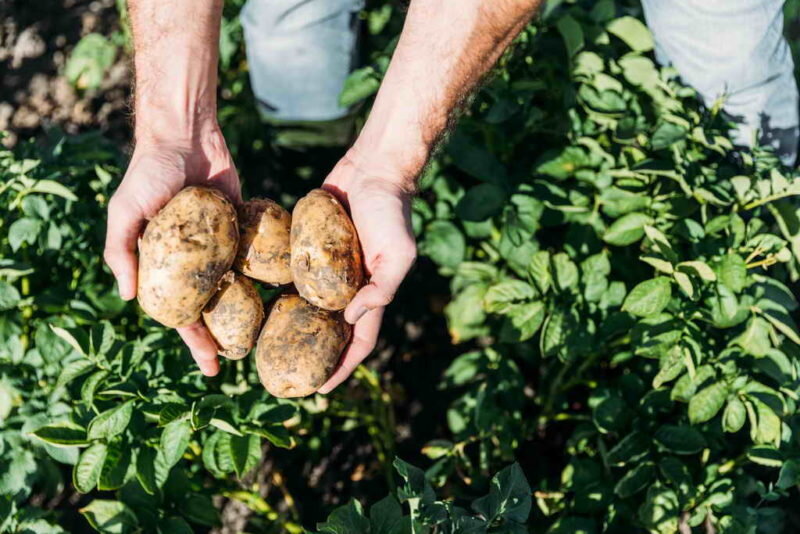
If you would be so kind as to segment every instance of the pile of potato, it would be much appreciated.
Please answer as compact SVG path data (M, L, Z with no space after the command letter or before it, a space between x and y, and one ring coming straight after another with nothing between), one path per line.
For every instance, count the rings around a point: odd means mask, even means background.
M256 365L261 382L272 395L279 397L298 397L312 394L329 379L353 331L341 313L364 282L361 249L356 231L346 211L334 196L322 189L314 190L298 201L291 215L277 203L266 199L252 199L236 209L217 189L192 186L181 191L149 222L140 242L138 299L145 312L160 323L172 328L190 325L201 318L216 341L221 355L231 359L243 359L256 343ZM267 314L253 280L274 286L292 285L272 302Z

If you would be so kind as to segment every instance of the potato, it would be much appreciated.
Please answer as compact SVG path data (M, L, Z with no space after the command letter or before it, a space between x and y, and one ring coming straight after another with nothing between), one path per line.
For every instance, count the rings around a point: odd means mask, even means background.
M237 360L245 357L256 343L265 316L263 303L253 282L245 276L230 271L222 277L219 289L206 306L202 313L203 321L217 344L220 355L230 359Z
M182 190L148 223L139 245L138 300L145 312L157 321L168 327L180 327L189 325L199 320L203 308L215 293L221 277L230 269L236 253L238 234L235 209L222 193L212 188L193 186Z
M238 251L234 266L240 272L254 279L273 285L288 284L292 279L290 264L290 238L291 216L285 209L271 200L256 198L245 203L238 209L240 236Z
M273 396L285 398L311 395L329 379L350 337L353 328L343 319L342 313L328 311L317 308L299 296L291 294L281 296L275 301L260 335L256 351L256 362L258 374L263 385Z
M317 188L297 202L292 214L291 237L291 269L294 283L299 294L314 305L327 310L340 310L346 307L363 283L364 278L361 249L357 234L352 222L342 206L329 192Z

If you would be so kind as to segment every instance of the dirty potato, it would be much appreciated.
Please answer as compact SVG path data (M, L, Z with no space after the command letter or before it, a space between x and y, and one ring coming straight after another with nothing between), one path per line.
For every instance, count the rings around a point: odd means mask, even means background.
M343 310L361 287L364 279L361 250L357 234L352 222L341 204L327 191L317 188L298 201L292 213L291 236L291 270L295 286L299 294L314 305L327 310Z
M257 370L262 384L274 396L284 398L306 396L312 394L328 380L350 338L352 327L344 321L341 313L326 311L313 306L298 295L284 295L276 300L259 337L256 353Z
M230 269L236 253L238 234L235 209L220 191L206 187L193 186L182 189L148 224L142 237L139 249L138 300L144 311L155 320L169 327L187 326L198 320L205 305L212 297L222 276Z
M206 306L202 313L203 322L216 342L219 349L219 354L229 359L236 360L243 358L248 354L255 344L264 320L264 309L262 300L253 282L245 276L230 271L223 276L219 289Z
M234 266L240 272L254 279L273 285L288 284L292 279L290 265L290 236L291 216L285 209L271 200L258 198L245 203L238 209L240 237L238 251Z

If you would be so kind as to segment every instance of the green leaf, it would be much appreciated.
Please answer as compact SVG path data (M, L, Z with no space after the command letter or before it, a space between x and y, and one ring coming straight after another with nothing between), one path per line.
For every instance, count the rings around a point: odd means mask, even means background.
M444 267L455 268L463 261L466 253L466 243L463 235L456 226L449 222L445 221L435 221L427 226L425 240L421 243L421 251L437 264Z
M116 56L117 48L109 39L98 33L91 33L82 37L69 56L65 67L64 74L71 84L80 89L95 89L100 87L106 72L112 66Z
M233 466L236 473L239 478L243 476L257 465L261 457L260 439L257 435L241 436L231 435L228 441L229 445L231 459L233 460Z
M651 482L655 476L656 472L656 467L654 462L643 462L629 470L617 483L614 488L615 494L624 499L632 496L646 488Z
M780 418L771 407L764 402L755 398L748 399L755 407L758 419L754 442L761 444L770 444L778 446L780 443L782 428L782 423Z
M700 432L692 427L666 424L661 426L656 432L654 438L656 443L665 449L676 454L684 455L693 454L701 451L706 445L705 440Z
M472 508L491 524L500 518L523 525L527 520L532 506L531 489L525 476L519 464L515 463L502 470L492 478L488 495L473 501Z
M550 253L546 251L537 251L532 257L528 269L530 278L542 294L546 294L551 285L552 277L550 267Z
M183 501L181 505L181 511L186 518L195 523L206 526L211 527L217 526L220 522L219 514L213 503L207 495L193 494Z
M728 392L728 388L726 384L719 382L711 385L703 389L693 396L689 403L688 415L691 423L696 424L708 421L716 415L725 403Z
M649 452L650 444L650 437L641 432L633 431L621 440L608 452L607 459L610 464L615 465L634 464Z
M717 267L717 271L720 282L732 290L737 293L742 291L746 285L747 281L747 270L745 262L743 258L737 254L728 254L722 257Z
M622 310L639 317L650 317L658 314L668 305L671 298L671 285L668 278L664 277L659 277L642 282L635 286L627 296L623 304Z
M539 301L534 301L515 306L509 311L501 329L500 338L501 342L524 342L531 338L539 329L544 321L545 313L545 308L543 303Z
M645 233L644 227L653 221L648 215L637 212L629 213L618 219L606 230L603 236L603 240L611 245L622 246L628 246L641 240Z
M741 335L736 338L732 341L750 354L756 357L764 357L767 353L771 346L769 335L769 323L760 317L752 317Z
M574 57L584 46L584 36L581 25L571 16L567 14L558 19L556 26L564 41L569 58Z
M388 495L371 506L369 511L370 529L370 534L405 534L403 511L401 505L393 495Z
M603 399L593 408L592 420L601 432L605 433L618 431L624 428L628 421L628 411L625 401L618 395L614 394Z
M460 200L456 206L456 213L461 220L477 222L483 221L500 213L506 202L507 198L507 193L503 188L491 183L483 183L470 188Z
M746 418L746 409L744 404L739 398L731 398L728 402L723 413L723 429L727 432L734 433L739 431L744 425Z
M80 493L89 493L97 486L106 457L107 453L107 446L103 443L94 443L82 452L78 461L73 470L73 485Z
M368 66L353 70L345 81L343 88L339 96L339 106L347 108L371 96L377 92L380 86L380 80L376 72L372 66Z
M168 467L175 465L181 458L189 443L192 432L191 423L187 420L176 420L166 425L162 432L159 447L159 451L163 456L164 461Z
M695 275L705 281L710 282L716 281L716 275L709 265L701 261L686 261L679 263L676 267L676 269Z
M64 366L55 384L54 389L58 389L64 387L69 384L75 379L95 369L95 365L91 360L81 359L72 362Z
M188 523L181 517L168 517L159 521L159 534L192 534L195 532Z
M776 485L779 489L787 490L797 485L800 481L800 462L795 459L789 459L782 465Z
M42 222L38 219L24 217L13 222L8 229L8 240L13 252L16 252L24 243L35 244L37 238L41 230Z
M52 194L71 201L77 201L78 197L68 188L61 183L51 180L38 180L29 191L33 193Z
M98 415L89 423L87 435L89 440L104 439L108 439L120 434L125 431L130 421L133 411L133 403L136 402L132 399L118 406L105 411Z
M654 150L661 150L669 147L675 143L684 139L687 135L687 131L684 127L668 122L661 122L655 130L651 138L651 145Z
M682 345L676 344L660 358L660 368L658 374L653 378L652 385L655 390L656 389L676 378L683 372L685 365L684 351Z
M103 534L126 534L134 531L138 526L138 521L133 511L123 502L110 500L99 499L95 499L79 511L87 520L94 529Z
M132 459L130 446L120 440L115 440L108 444L106 460L103 467L98 484L98 489L103 490L116 490L124 485Z
M552 256L552 274L557 286L562 292L576 286L579 279L579 271L575 264L566 253L558 253Z
M549 153L543 157L544 161L537 166L536 173L547 175L560 180L564 180L573 175L578 170L588 165L589 159L585 151L579 147L569 146L557 153Z
M511 311L514 303L521 301L526 301L535 297L536 293L535 289L527 283L519 280L509 279L500 282L490 287L484 296L483 303L485 311L492 313L498 313L502 314Z
M153 449L148 447L144 447L138 450L136 458L136 478L146 493L153 494L157 491L158 487L155 469L155 463L157 452Z
M630 16L623 16L610 21L606 27L606 30L617 37L628 45L633 51L640 52L647 52L653 49L654 45L652 36L648 28L637 18Z
M46 442L56 446L66 446L87 445L86 430L73 424L67 423L60 423L55 425L45 426L40 428L32 432L32 435Z
M672 276L685 295L691 299L694 298L695 292L694 285L690 277L686 273L679 271L674 271Z
M5 311L10 310L16 307L21 298L19 291L12 285L4 281L0 281L0 311Z
M325 522L317 525L318 534L347 534L366 533L370 531L370 521L365 517L363 509L360 503L352 498L347 504L334 509Z
M752 447L747 453L747 458L751 461L757 464L768 467L779 468L783 465L783 458L781 453L779 450L771 446L762 445Z
M791 316L781 311L770 309L766 309L763 314L763 317L767 319L775 328L796 344L800 345L800 335L797 330L797 326Z

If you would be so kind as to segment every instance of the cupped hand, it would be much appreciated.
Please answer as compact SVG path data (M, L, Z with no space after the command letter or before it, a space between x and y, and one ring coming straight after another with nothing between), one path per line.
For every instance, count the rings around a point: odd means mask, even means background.
M215 127L200 139L187 143L174 143L151 140L137 143L127 171L119 187L109 202L107 231L104 258L117 280L120 297L128 301L136 297L138 261L136 252L138 239L148 219L152 217L174 196L183 188L190 185L206 185L220 189L235 205L241 202L240 182L221 132ZM216 344L201 322L177 329L204 375L215 376L219 370Z
M390 303L416 258L416 246L411 224L411 190L404 186L402 175L385 166L367 161L352 150L337 165L326 179L323 187L338 197L349 210L361 243L368 282L356 295L344 311L345 320L354 325L352 340L344 352L337 369L329 380L319 389L319 393L328 393L344 381L353 371L373 350L376 344L385 307Z

